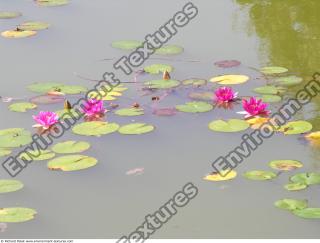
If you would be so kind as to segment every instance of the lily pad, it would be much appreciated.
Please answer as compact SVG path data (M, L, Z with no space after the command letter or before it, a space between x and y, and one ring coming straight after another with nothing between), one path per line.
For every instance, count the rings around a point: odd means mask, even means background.
M28 221L33 219L37 212L33 209L29 208L23 208L13 207L11 208L0 208L0 222L7 223L15 223Z
M296 77L298 76L290 75L292 76L282 77L277 78L273 81L275 81L275 84L282 86L293 86L301 83L304 80L300 77Z
M216 83L216 82L220 84L226 85L241 84L247 82L249 79L249 77L245 75L224 75L220 76L214 77L210 79L210 82Z
M2 36L6 38L21 38L30 37L36 35L37 32L36 31L26 30L7 30L9 31L5 31L1 33L1 37Z
M184 80L183 83L182 81L183 85L188 85L199 86L206 85L207 83L207 81L203 79L186 79L188 80Z
M100 95L102 100L110 101L115 100L119 97L122 96L122 92L128 89L121 84L115 87L110 91L106 93L106 92L102 90L98 92L93 91L88 94L88 97L95 97L97 100L96 96L97 98L99 93ZM107 89L110 90L110 88Z
M284 188L288 190L289 191L297 191L302 190L308 187L307 185L303 183L298 182L296 183L290 183L285 185Z
M116 114L120 116L137 116L142 115L144 114L144 110L141 108L123 108L125 109L120 109L115 111L115 115Z
M291 121L293 122L289 122L283 126L280 127L278 131L282 132L286 135L291 135L300 134L308 132L312 130L312 124L306 121Z
M269 67L264 67L260 69L261 72L267 75L275 74L279 74L287 72L288 70L287 68L275 66L267 66Z
M291 211L296 210L298 210L306 208L308 204L307 200L303 200L287 199L284 199L276 201L274 205L279 208L282 209Z
M73 133L81 135L90 136L98 136L109 134L115 132L119 129L119 125L116 123L111 123L100 121L92 121L88 122L84 122L76 125L72 128Z
M17 191L23 188L24 185L18 180L0 180L0 193L5 193ZM0 216L1 218L1 214Z
M131 40L119 40L121 41L116 41L112 42L111 46L114 48L125 50L133 50L143 45L143 42L139 41Z
M274 160L268 163L271 168L283 171L288 171L303 167L303 164L301 162L294 160Z
M37 4L41 6L52 7L56 6L60 6L65 5L69 3L69 0L36 0Z
M26 22L19 25L18 24L18 29L23 30L29 30L33 31L40 30L48 29L50 25L50 24L44 22L34 21L29 21L31 22Z
M253 91L260 94L275 95L281 93L282 93L287 89L280 87L272 86L270 85L266 85L268 86L263 86L255 88Z
M320 208L302 208L304 209L294 210L293 212L296 216L307 219L320 219Z
M213 93L211 92L191 92L188 94L189 98L193 99L200 100L212 101L213 99Z
M204 180L213 181L224 181L233 179L237 176L237 172L233 170L232 170L225 175L226 176L221 176L219 173L215 172L206 176L203 178ZM223 171L221 174L225 174Z
M11 148L23 146L29 144L31 141L32 143L32 136L30 132L25 130L22 128L10 128L12 129L8 129L0 130L0 148Z
M166 71L168 72L172 72L173 71L173 67L171 65L161 64L154 64L144 67L144 71L151 74L157 74L162 73Z
M36 157L32 157L33 160L35 161L39 161L51 159L54 157L55 157L55 153L51 152L53 151L47 150L40 150L39 149L40 155ZM25 157L25 153L22 153L20 156L20 158L24 158L25 159L29 157ZM36 151L35 154L37 153Z
M215 120L209 123L209 129L214 131L221 132L237 132L246 130L249 126L249 125L246 121L238 119L232 119L228 120Z
M180 82L176 80L168 79L170 80L154 80L145 82L144 84L150 88L159 89L167 89L174 88L180 85Z
M185 50L180 46L176 45L166 45L160 48L155 51L155 54L162 55L176 55L181 53Z
M312 172L310 173L300 173L295 175L291 177L290 176L290 181L291 181L295 183L302 183L307 185L311 185L320 184L320 173Z
M18 12L12 12L0 11L0 19L9 19L18 17L22 16L22 13Z
M68 154L69 153L78 153L83 152L89 149L90 148L90 144L88 142L80 141L73 141L69 140L71 141L66 141L55 144L52 148L52 152L53 151L56 153Z
M8 108L9 108L9 110L16 112L26 112L28 110L34 109L38 106L32 103L26 102L22 102L20 103L15 103L11 104Z
M127 135L137 135L141 134L148 133L154 130L155 128L154 126L143 123L133 123L125 125L124 125L119 128L119 133Z
M244 177L251 180L269 180L273 179L278 176L274 173L274 172L258 170L254 170L256 171L249 171L244 174Z
M222 68L229 68L238 66L242 63L236 60L222 60L224 61L219 61L214 63L214 65Z
M262 95L264 96L259 97L263 102L268 103L276 103L281 101L282 99L282 97L277 95Z
M75 171L85 169L92 167L96 165L98 161L95 158L83 155L68 155L64 156L58 157L48 162L48 168L52 170L73 171Z
M11 150L7 149L0 148L0 157L4 157L9 155L13 152Z
M31 91L39 93L46 93L56 91L67 94L79 94L87 91L87 88L83 87L84 86L72 85L66 85L61 83L51 82L48 82L44 83L34 83L28 86L28 89Z
M194 101L192 102L188 102L182 105L176 105L176 107L175 107L178 111L190 113L198 113L207 112L213 109L213 106L210 104L205 102L199 101Z
M31 102L35 104L51 104L60 103L64 102L65 99L64 96L48 95L39 95L41 96L37 96L30 99Z

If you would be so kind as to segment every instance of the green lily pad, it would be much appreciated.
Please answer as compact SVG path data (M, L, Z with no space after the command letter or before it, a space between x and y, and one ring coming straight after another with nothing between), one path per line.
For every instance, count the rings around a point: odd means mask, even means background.
M298 76L290 75L292 76L282 77L277 78L273 81L275 81L275 84L282 86L293 86L301 83L304 80L300 77L296 77Z
M23 188L23 183L18 180L0 180L0 193L5 193L17 191Z
M18 29L23 30L41 30L48 29L50 25L50 24L44 22L34 21L29 21L31 22L26 22L19 25L18 24Z
M32 159L35 161L39 161L51 159L54 157L55 157L55 153L51 152L53 151L47 150L39 150L40 154L39 156L35 157L32 156ZM20 158L24 158L24 159L28 158L28 155L27 154L23 153L20 156ZM36 155L38 152L33 153ZM26 155L26 157L24 156Z
M283 126L280 127L278 131L282 132L287 135L291 135L300 134L308 132L312 130L312 124L306 121L291 121L293 122L289 122Z
M180 85L180 83L179 81L170 79L171 80L154 80L145 82L144 84L150 88L159 89L167 89L174 88Z
M1 11L0 14L0 19L9 19L18 17L22 16L22 13L18 12L9 12Z
M290 183L285 185L284 188L288 190L289 191L297 191L302 190L308 187L307 185L303 183L298 182L296 183Z
M211 92L191 92L188 94L189 98L198 100L211 101L213 100L213 93Z
M52 170L73 171L75 171L85 169L92 167L96 165L98 161L95 158L83 155L68 155L64 156L58 157L48 162L48 168Z
M269 180L273 179L277 176L274 172L258 170L254 170L256 171L249 171L244 174L244 177L251 180Z
M263 86L255 88L253 91L260 94L275 95L281 93L282 93L287 89L280 87L272 86L268 85L270 86Z
M77 94L88 91L86 90L88 89L82 86L74 85L67 85L60 83L50 82L46 82L48 83L34 83L28 86L28 89L31 91L39 93L46 93L56 91L61 92L67 94Z
M35 214L37 213L34 209L28 208L23 208L14 207L10 208L0 208L0 222L7 223L15 223L28 221L34 219Z
M125 50L133 50L143 45L143 42L139 41L131 40L119 40L121 41L116 41L112 42L111 46L114 48Z
M11 104L8 108L9 108L9 110L16 112L26 112L28 110L34 109L38 106L32 103L26 102L22 102L20 103L15 103Z
M172 72L173 71L173 67L171 65L161 64L154 64L144 67L144 71L151 74L157 74L162 73L166 71L168 72Z
M302 183L307 185L311 185L320 184L320 173L312 172L310 173L300 173L295 175L291 177L290 176L290 181L291 181L295 183Z
M183 85L188 85L199 86L206 85L207 83L207 81L203 79L186 79L188 80L184 80L183 83L182 81ZM212 94L211 95L212 97Z
M1 32L1 36L7 38L21 38L30 37L36 35L37 33L36 31L26 30L19 30L15 29L13 30L9 30Z
M176 107L175 107L178 111L190 113L196 113L207 112L213 109L213 107L211 104L201 101L195 101L191 102L188 102L182 105L176 105Z
M298 210L306 208L308 204L307 200L303 200L287 199L284 199L276 201L274 205L279 208L282 209L291 211L296 210Z
M294 210L293 213L294 214L299 217L307 219L320 219L320 208L302 208L304 209Z
M36 0L37 4L39 4L41 6L52 7L56 6L60 6L65 5L69 3L69 0Z
M83 135L88 136L99 136L109 134L115 132L119 129L119 125L115 123L111 123L100 121L91 121L89 122L85 122L75 125L72 130L75 134Z
M142 115L144 114L144 110L141 108L136 108L132 107L134 108L127 108L116 110L115 113L116 114L120 116L137 116Z
M90 148L90 144L87 142L79 141L66 141L55 144L52 148L52 152L53 151L56 153L68 154L69 153L78 153L83 152L89 149Z
M261 72L267 75L275 74L279 74L287 72L288 70L287 68L274 66L267 66L269 67L264 67L260 69Z
M31 141L32 143L32 136L30 132L25 130L22 128L12 128L10 129L0 130L0 148L11 148L23 146L29 144Z
M259 98L262 99L263 102L270 103L276 103L281 101L282 99L282 97L277 95L263 95Z
M303 164L301 162L294 160L274 160L268 163L271 168L283 171L288 171L303 167Z
M13 152L11 150L7 149L0 148L0 157L4 157L9 155Z
M174 45L166 45L160 48L155 51L155 54L162 55L176 55L181 53L185 50L180 46Z
M209 129L214 131L221 132L237 132L246 130L250 125L245 121L244 120L236 119L232 119L228 120L215 120L209 123Z
M119 133L127 135L137 135L141 134L148 133L154 130L155 128L154 126L143 123L133 123L125 125L124 125L119 128Z

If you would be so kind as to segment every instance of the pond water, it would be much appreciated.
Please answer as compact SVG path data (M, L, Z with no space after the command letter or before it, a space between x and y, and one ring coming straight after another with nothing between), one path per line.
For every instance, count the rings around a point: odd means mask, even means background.
M204 176L212 171L211 163L218 157L226 154L241 142L242 133L219 133L208 130L208 123L214 119L241 118L236 112L242 109L237 104L231 112L216 108L210 112L198 114L179 113L175 116L163 117L152 115L150 96L141 97L141 93L136 90L139 84L126 84L129 89L116 103L125 108L135 102L139 103L147 110L144 116L124 118L111 114L107 116L108 121L124 124L132 120L154 124L156 131L140 136L127 136L116 133L97 138L78 136L69 131L57 141L71 140L82 140L90 142L92 146L85 154L96 157L99 161L98 166L78 172L48 171L45 161L35 161L16 177L26 186L20 191L0 195L0 207L28 207L36 209L38 213L34 220L24 223L8 224L6 231L0 234L0 238L117 238L130 233L143 223L145 216L157 210L188 182L195 183L200 193L155 233L151 238L319 238L319 219L306 220L274 207L274 202L283 198L307 199L311 207L320 207L319 186L312 186L302 191L290 192L282 187L295 172L320 171L319 150L304 142L299 135L285 136L279 133L268 140L236 169L238 176L234 180L216 183L203 180ZM111 42L116 40L131 39L141 40L146 35L155 31L181 9L185 1L155 1L141 0L97 1L74 0L68 5L60 7L39 7L32 1L0 0L1 11L21 11L24 16L14 19L0 21L1 32L24 21L37 20L49 22L52 26L33 37L16 40L1 38L1 96L29 98L35 95L25 88L29 83L54 81L93 87L93 82L78 77L83 76L98 80L105 71L114 71L123 82L133 81L133 75L127 76L112 68L113 60L102 60L110 58L116 59L127 53L110 47ZM318 9L320 4L317 0L303 1L293 0L281 1L229 0L205 1L195 0L194 4L198 7L199 15L180 31L169 43L183 46L185 50L183 54L163 60L153 59L160 56L154 56L144 64L163 63L172 65L176 69L170 75L178 81L194 77L208 79L214 76L230 73L247 75L251 78L246 84L233 86L243 96L255 95L251 90L266 83L255 69L265 66L282 66L288 68L290 72L308 81L314 72L319 71L318 59L320 34ZM304 167L295 171L284 173L272 181L249 181L241 175L248 170L270 170L267 162L277 159L294 159L303 162ZM8 111L8 103L0 103L0 128L22 127L32 131L33 120L31 115L37 112L19 113ZM313 124L315 132L319 127L319 99L315 99L294 118L307 120ZM190 101L186 95L197 88L179 88L160 102L159 107L170 107ZM226 69L213 66L214 61L237 59L242 63L237 67ZM40 106L38 110L62 110L62 104ZM126 172L135 168L144 168L143 174L127 176ZM152 79L149 74L138 78L138 83ZM1 168L0 179L11 178ZM294 86L285 95L293 94L300 86ZM280 102L270 107L275 111ZM70 98L73 103L79 96Z

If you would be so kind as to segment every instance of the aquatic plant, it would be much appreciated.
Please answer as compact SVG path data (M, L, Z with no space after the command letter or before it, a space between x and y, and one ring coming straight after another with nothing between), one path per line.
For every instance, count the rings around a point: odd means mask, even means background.
M216 101L220 103L226 102L230 102L234 101L237 97L238 92L234 92L232 88L230 87L221 87L217 89L216 88L215 93L214 91Z
M238 112L241 114L245 114L246 119L247 118L249 117L260 116L266 116L271 112L265 108L269 107L268 106L268 104L261 101L263 100L259 99L256 99L255 97L251 97L249 100L243 99L242 102L243 107L244 111L242 112Z
M56 113L48 111L40 111L38 115L37 116L33 116L33 119L38 123L34 125L32 126L34 127L42 128L45 130L49 129L51 127L58 122L59 117Z

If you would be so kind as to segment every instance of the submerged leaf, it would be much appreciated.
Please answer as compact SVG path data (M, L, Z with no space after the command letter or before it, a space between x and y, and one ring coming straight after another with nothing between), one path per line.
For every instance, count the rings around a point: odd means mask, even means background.
M189 98L193 99L200 100L212 101L214 96L212 92L191 92L188 94Z
M34 83L28 86L28 89L31 91L39 93L45 93L57 91L62 93L69 94L79 94L87 91L87 88L77 85L67 85L60 83L51 82L47 82L45 83Z
M246 130L249 126L249 125L246 121L238 119L230 119L230 120L223 121L225 120L215 120L209 123L209 129L214 131L221 132L237 132Z
M55 144L52 148L52 152L53 151L56 153L68 154L69 153L78 153L83 152L89 149L90 148L90 144L88 142L80 141L66 141Z
M225 85L240 84L247 82L249 79L249 77L244 75L224 75L220 76L214 77L210 79L210 82L217 82L217 83Z
M207 83L207 81L203 79L186 79L188 80L184 80L183 83L182 81L183 85L188 85L199 86L206 85Z
M222 181L234 179L237 175L237 172L233 170L229 171L225 176L220 175L219 173L215 172L206 176L203 178L204 180L213 181ZM225 174L225 171L221 173L221 174Z
M155 51L155 54L162 55L176 55L181 53L185 50L180 46L174 45L164 45L164 46L160 48Z
M281 101L282 99L282 97L277 95L262 95L264 96L259 97L263 102L268 103L276 103Z
M121 41L116 41L112 42L111 46L114 48L125 50L133 50L143 45L143 42L139 41L131 40L119 40Z
M249 171L244 174L244 177L251 180L269 180L274 179L277 175L273 172L267 171L258 170L254 171Z
M156 108L158 109L154 109L153 112L154 115L163 116L172 116L176 114L177 112L178 111L174 108Z
M282 209L291 211L295 210L302 209L306 208L308 203L307 200L303 200L287 199L284 199L276 201L274 205L279 208Z
M132 107L134 108L127 108L116 110L115 113L116 114L120 116L137 116L142 115L144 114L144 110L141 108L136 108Z
M39 95L41 96L37 96L30 99L31 102L37 104L52 104L64 102L65 98L63 96L49 95Z
M12 12L0 11L0 19L9 19L18 17L22 16L22 13L18 12Z
M8 108L9 108L9 110L16 112L26 112L28 110L34 109L38 106L32 103L26 102L22 102L20 103L15 103L11 104Z
M241 63L239 61L235 60L222 60L224 61L219 61L214 63L214 65L222 68L229 68L239 66Z
M287 68L274 66L267 66L269 67L264 67L260 69L261 72L268 75L274 74L278 74L287 72L288 70Z
M196 101L192 102L188 102L182 105L176 105L176 108L178 111L190 113L198 113L207 112L213 109L213 106L210 104L205 102L199 101Z
M272 86L268 85L269 86L263 86L255 88L253 91L260 94L275 95L281 93L282 93L287 89L285 89L281 87Z
M154 64L144 67L144 71L151 74L157 74L162 73L166 71L168 72L172 72L173 71L173 67L171 65L161 64Z
M144 84L150 88L159 89L167 89L174 88L180 85L180 82L176 80L168 79L170 80L154 80L145 82Z
M288 171L303 167L303 164L301 162L294 160L274 160L270 162L269 161L269 166L274 169L285 171Z
M109 134L115 132L119 129L119 125L116 123L111 123L100 121L91 121L89 122L85 122L75 125L72 130L75 134L83 135L88 136L99 136Z
M277 78L274 80L276 85L285 86L293 86L301 83L304 80L300 77L296 77L298 76L290 75L292 76L282 77Z
M154 126L143 123L133 123L125 125L124 125L119 128L118 132L122 134L129 135L137 135L147 133L152 131L156 128Z
M0 193L5 193L17 191L23 188L23 186L24 186L22 182L18 180L0 180Z
M0 208L0 222L9 223L15 223L28 221L34 219L35 214L37 213L34 209L28 208L19 208L14 207L10 208Z
M48 168L52 170L73 171L75 171L85 169L92 167L96 165L98 161L95 158L83 155L68 155L64 156L58 157L48 162Z

